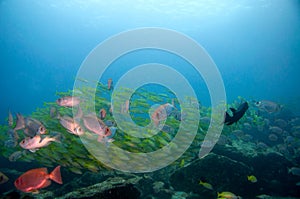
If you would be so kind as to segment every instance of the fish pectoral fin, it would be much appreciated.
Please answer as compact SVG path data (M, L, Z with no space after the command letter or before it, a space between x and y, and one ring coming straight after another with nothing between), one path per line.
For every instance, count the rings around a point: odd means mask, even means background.
M229 109L231 110L233 114L236 112L236 109L232 108Z
M39 194L39 190L32 190L31 193L34 194Z
M30 152L34 153L39 149L29 149Z

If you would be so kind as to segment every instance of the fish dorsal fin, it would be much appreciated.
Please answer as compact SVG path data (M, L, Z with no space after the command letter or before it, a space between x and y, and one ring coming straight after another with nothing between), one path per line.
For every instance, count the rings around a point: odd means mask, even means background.
M231 113L235 113L236 111L236 109L232 108L229 109L233 112Z
M48 174L48 169L46 168L40 168L36 169L40 172L43 172Z

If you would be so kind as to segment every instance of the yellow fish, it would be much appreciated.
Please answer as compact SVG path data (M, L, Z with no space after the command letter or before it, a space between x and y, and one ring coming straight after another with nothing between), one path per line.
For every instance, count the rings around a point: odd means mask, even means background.
M213 189L212 185L206 182L204 182L200 180L199 185L201 185L207 189L212 190L213 190Z
M218 193L218 199L241 199L241 197L239 196L237 196L233 193L226 191L224 192Z
M249 175L251 176L247 176L248 181L253 182L251 183L256 183L257 182L257 178L253 175Z

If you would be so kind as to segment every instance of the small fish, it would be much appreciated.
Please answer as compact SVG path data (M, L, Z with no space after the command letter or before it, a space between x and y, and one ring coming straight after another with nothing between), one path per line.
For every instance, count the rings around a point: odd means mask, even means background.
M104 139L108 141L109 142L113 141L112 140L108 138L112 135L111 129L107 127L103 121L96 117L98 116L90 114L85 116L84 115L83 120L84 126L90 131L98 135L99 135L97 140L99 141L97 142L102 142L103 140Z
M57 109L55 107L51 107L50 110L50 116L51 118L55 118L57 115Z
M183 158L180 162L179 167L180 165L180 168L184 167L185 163L185 160Z
M9 156L9 160L10 162L14 162L18 160L18 159L22 157L22 155L26 154L25 153L25 149L24 151L17 151L13 153Z
M294 175L300 176L300 168L296 167L291 167L293 168L288 169L288 173L292 173Z
M285 128L288 124L285 120L281 119L277 119L274 121L275 125L277 125L282 128Z
M257 178L253 175L249 175L251 176L247 176L247 180L253 183L256 183L257 182Z
M175 107L170 104L171 103L167 103L162 105L161 104L158 108L157 107L151 115L151 119L152 119L156 127L157 126L158 126L161 121L166 119L168 115L169 116L171 114Z
M48 146L51 142L55 141L56 142L60 142L60 135L54 136L56 137L51 137L47 136L43 138L42 139L41 135L37 135L33 137L28 137L23 140L20 142L20 146L25 149L27 149L32 152L34 152L40 148Z
M242 199L242 197L238 196L237 196L233 193L226 191L224 192L219 193L218 191L218 198L221 199L219 198L224 199Z
M276 142L278 140L278 136L274 134L269 134L268 139L271 141Z
M234 123L235 123L241 119L249 107L247 102L245 102L243 103L239 106L237 110L233 108L230 108L231 112L232 110L233 116L231 116L227 113L229 112L225 112L225 117L224 122L226 125L230 125Z
M24 118L21 114L17 113L16 116L17 116L16 125L14 129L15 131L20 130L25 128L25 122Z
M280 135L284 132L283 131L280 127L275 126L271 126L270 125L269 130L271 133L277 133L275 134Z
M66 97L62 97L56 100L57 105L67 107L73 107L79 105L79 104L81 101L78 97L70 96L64 96Z
M9 179L6 175L1 172L0 173L0 184L2 184L8 181Z
M204 182L200 180L199 185L201 185L207 189L212 190L213 190L213 187L210 183Z
M8 112L8 123L9 127L12 127L13 123L13 117L10 110Z
M278 112L282 109L282 105L280 105L274 102L266 100L263 100L255 102L255 106L257 106L259 110L269 113L273 113Z
M260 194L262 195L257 195L256 198L265 199L272 199L272 196L264 194Z
M103 107L99 112L100 118L101 120L105 119L106 115L106 111Z
M59 184L63 184L61 176L60 169L61 166L57 166L49 175L47 168L39 168L30 170L26 172L19 177L18 177L14 183L15 187L19 190L23 192L27 192L38 193L38 189L44 188L50 185L52 180Z
M8 133L8 139L5 143L5 145L9 147L13 147L17 146L18 140L19 140L19 136L17 132L15 130L11 129L9 129L7 133Z
M113 88L113 82L112 78L109 78L108 80L107 89L110 90Z
M124 113L128 113L129 111L129 109L130 101L128 100L125 101L124 109Z
M39 134L44 134L46 133L46 129L44 125L39 121L33 118L25 118L25 127L24 131L25 135L28 135L26 136L32 137Z
M59 121L62 126L67 129L67 131L75 135L78 135L79 136L84 134L84 132L78 123L72 118L68 116L66 116L60 117L59 115Z
M106 126L111 127L115 125L115 122L111 120L106 120L105 122Z

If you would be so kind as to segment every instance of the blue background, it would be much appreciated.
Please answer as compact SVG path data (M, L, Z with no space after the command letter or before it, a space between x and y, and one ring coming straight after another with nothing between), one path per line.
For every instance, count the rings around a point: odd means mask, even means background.
M56 91L65 91L73 88L74 79L81 64L91 50L107 38L124 31L136 28L147 27L159 27L172 29L187 35L195 40L206 49L218 67L223 78L229 103L241 96L250 99L265 99L282 103L291 108L298 114L300 113L298 105L300 98L299 90L300 80L300 2L295 0L275 0L253 1L248 0L202 1L173 1L169 0L137 1L91 1L17 0L1 0L0 5L0 69L1 73L0 84L1 88L0 101L0 123L4 123L9 108L14 113L18 112L29 114L45 102L57 100ZM195 76L192 70L186 72L186 77L194 85L200 100L207 103L205 87L197 87L202 77ZM126 68L114 68L106 72L107 77L115 78L121 75ZM133 64L151 61L151 56L143 59L139 56L131 59ZM170 58L161 56L162 62Z

